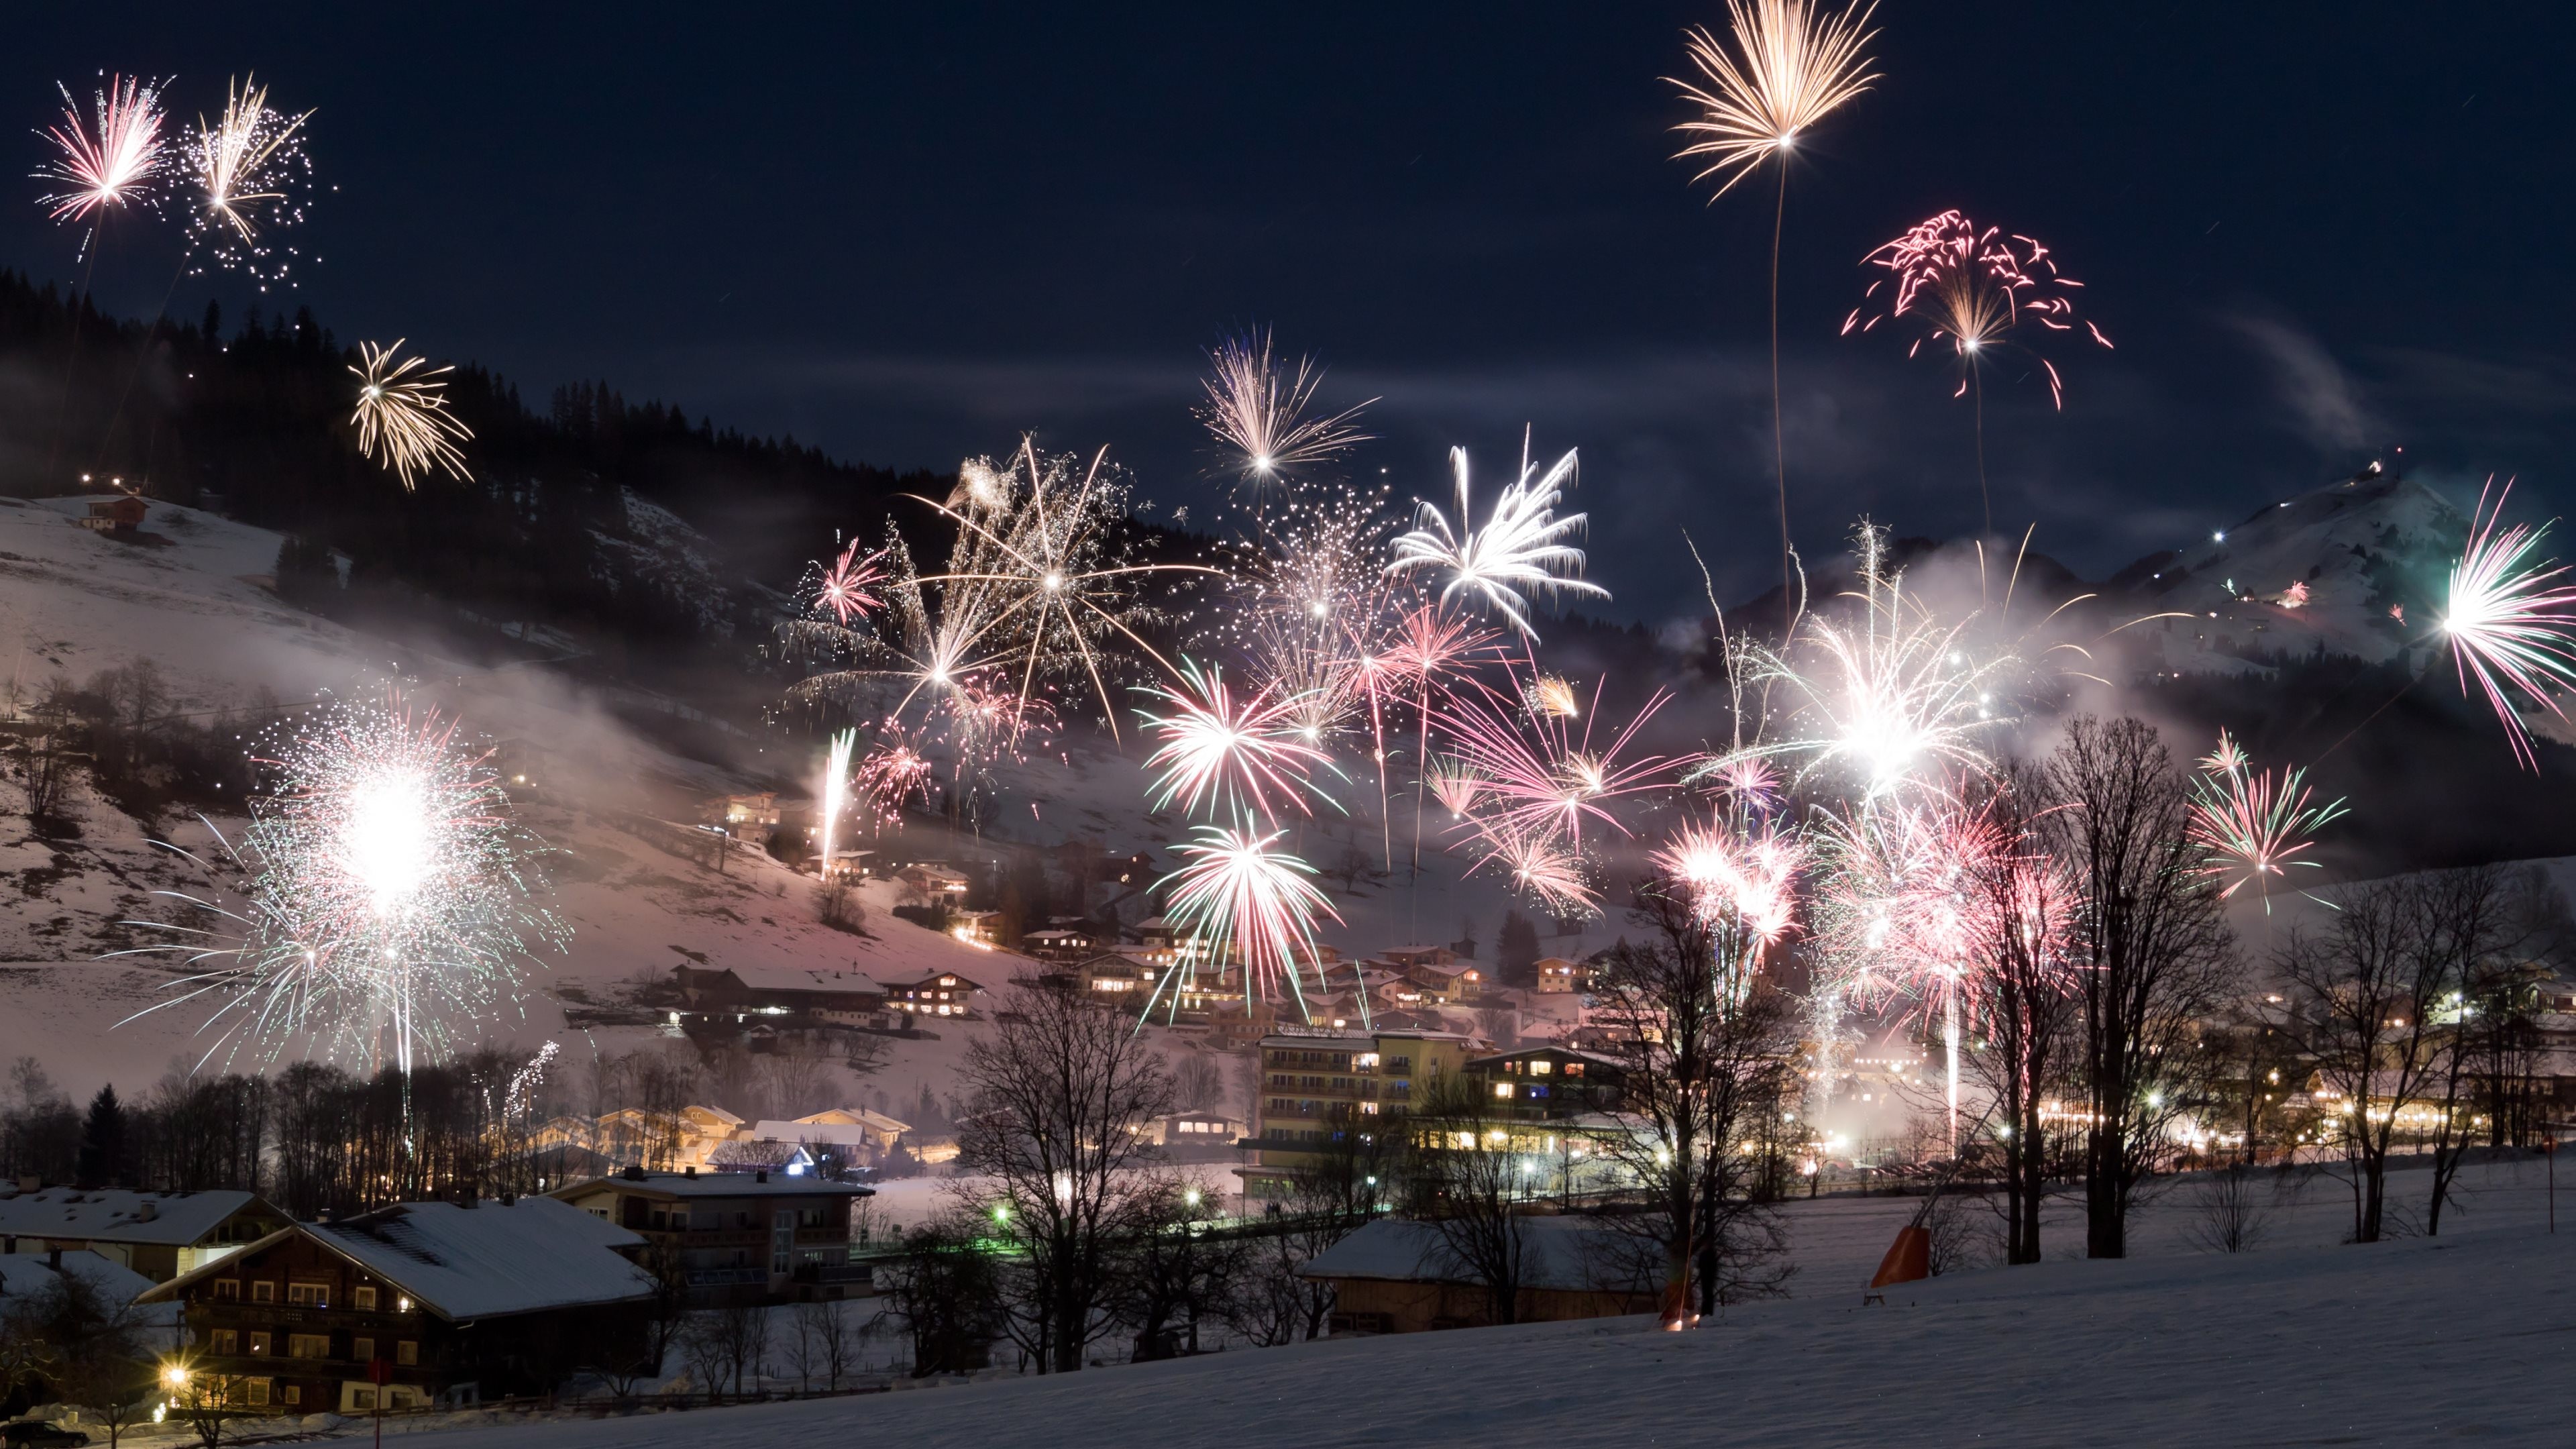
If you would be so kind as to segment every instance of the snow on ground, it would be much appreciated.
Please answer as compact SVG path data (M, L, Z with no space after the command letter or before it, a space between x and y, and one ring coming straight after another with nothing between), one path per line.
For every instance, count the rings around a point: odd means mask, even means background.
M2558 1388L2565 1336L2576 1331L2576 1230L2548 1236L2541 1163L2474 1169L2468 1209L2440 1238L2338 1246L2331 1225L2349 1204L2320 1185L2282 1216L2278 1245L2235 1257L2180 1250L2189 1183L2143 1213L2138 1257L1969 1272L1893 1289L1884 1305L1863 1306L1858 1287L1910 1202L1881 1199L1798 1205L1801 1236L1837 1245L1809 1263L1811 1284L1838 1278L1836 1291L1741 1307L1692 1335L1660 1335L1641 1317L1365 1339L868 1397L593 1421L479 1425L435 1432L424 1449L747 1449L779 1442L845 1438L923 1446L1225 1444L1251 1449L1392 1443L1521 1446L1700 1444L1803 1446L1974 1443L2170 1445L2569 1441L2569 1414ZM2426 1174L2399 1174L2399 1194L2420 1197Z

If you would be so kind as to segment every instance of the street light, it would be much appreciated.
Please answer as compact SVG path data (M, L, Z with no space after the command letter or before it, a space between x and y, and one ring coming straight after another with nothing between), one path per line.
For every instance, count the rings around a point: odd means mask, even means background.
M163 1384L174 1392L185 1388L189 1378L189 1371L183 1364L170 1363L163 1366L160 1373L160 1379Z

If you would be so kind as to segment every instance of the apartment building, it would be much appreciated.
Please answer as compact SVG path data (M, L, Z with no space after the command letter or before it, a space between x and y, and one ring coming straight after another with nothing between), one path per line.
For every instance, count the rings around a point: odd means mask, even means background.
M1432 1080L1460 1071L1471 1054L1472 1039L1465 1034L1434 1031L1340 1031L1309 1029L1274 1033L1260 1039L1261 1089L1255 1099L1253 1131L1243 1144L1253 1154L1241 1171L1247 1205L1289 1202L1297 1176L1317 1163L1344 1134L1388 1130Z

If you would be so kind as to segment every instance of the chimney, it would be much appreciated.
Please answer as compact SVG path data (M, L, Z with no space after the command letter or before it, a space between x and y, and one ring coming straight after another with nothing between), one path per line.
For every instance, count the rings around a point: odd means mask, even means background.
M48 1267L59 1274L61 1267L62 1249L57 1245L48 1247Z
M697 1169L695 1165L689 1165L684 1168L684 1178L693 1179L697 1176Z
M765 1170L760 1170L755 1173L755 1182L765 1184L769 1179L769 1173Z
M147 1198L139 1203L133 1220L138 1223L147 1223L157 1220L157 1204Z

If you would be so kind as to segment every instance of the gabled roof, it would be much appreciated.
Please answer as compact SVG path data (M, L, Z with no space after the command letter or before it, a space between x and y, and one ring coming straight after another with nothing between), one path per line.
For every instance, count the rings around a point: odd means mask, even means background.
M153 1285L150 1279L91 1250L72 1250L57 1255L49 1252L0 1255L0 1305L15 1301L21 1305L52 1288L59 1279L68 1277L89 1285L108 1305L130 1304ZM162 1332L176 1333L183 1314L177 1304L155 1304L136 1316Z
M795 1120L790 1125L852 1125L863 1126L875 1131L900 1133L911 1130L911 1125L864 1107L830 1108Z
M260 1200L247 1191L151 1192L117 1189L52 1188L0 1194L0 1236L34 1237L150 1245L188 1245L196 1242L232 1215Z
M507 1316L550 1309L643 1301L658 1291L653 1276L616 1250L642 1246L642 1237L551 1197L531 1197L508 1204L486 1200L471 1209L447 1202L401 1203L337 1222L296 1224L247 1247L241 1254L211 1263L150 1290L137 1301L168 1301L210 1274L238 1275L242 1261L298 1233L387 1282L427 1311L451 1321Z
M748 990L786 993L883 994L884 988L870 975L850 968L810 967L768 962L710 967L688 967L704 975L718 970L730 974Z

